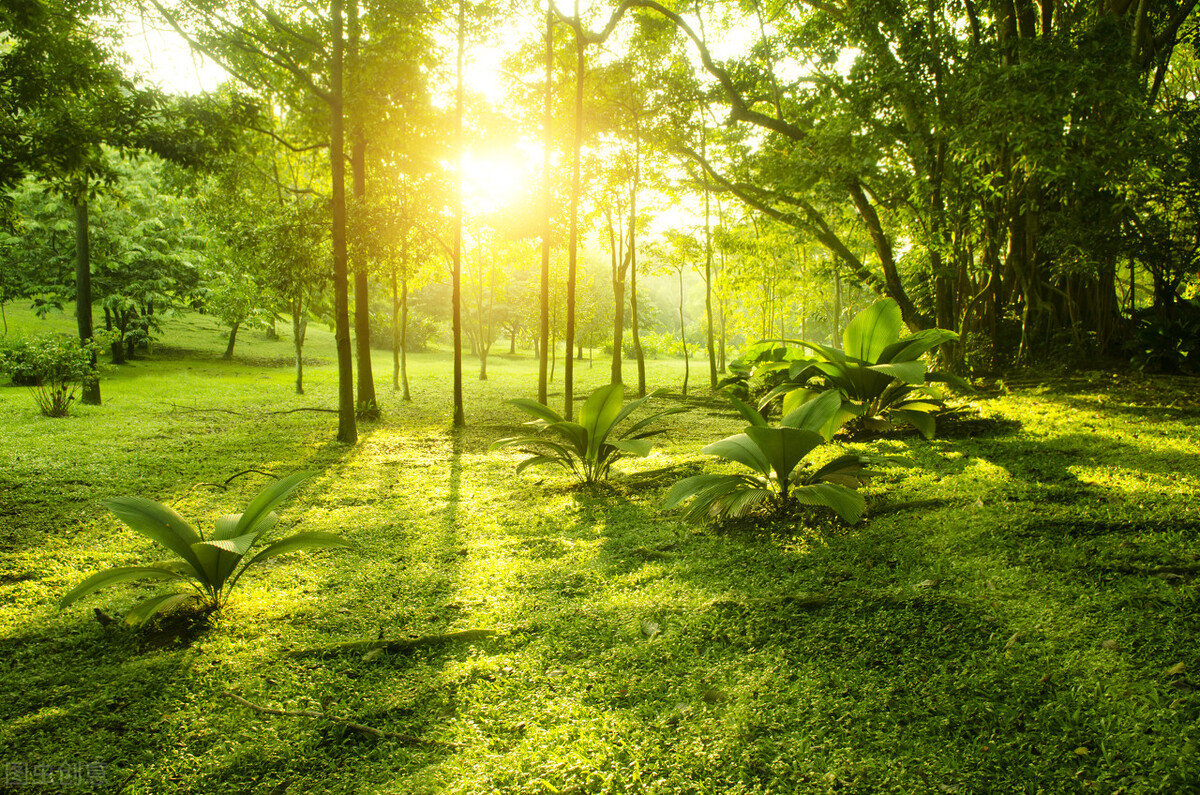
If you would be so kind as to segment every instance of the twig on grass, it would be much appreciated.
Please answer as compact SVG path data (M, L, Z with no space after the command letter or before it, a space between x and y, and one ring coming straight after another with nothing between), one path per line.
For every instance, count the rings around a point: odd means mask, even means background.
M172 407L174 410L192 413L225 413L237 416L244 416L244 413L228 409L220 408L202 408L183 406L172 402Z
M184 406L172 403L172 407L174 410L192 413L225 413L237 416L254 416L254 413L241 412L223 408L203 408ZM262 412L263 416L275 416L307 411L311 412L338 413L339 409L316 407L300 407L292 409Z
M338 723L358 732L383 739L392 739L409 744L420 744L444 746L454 744L435 741L408 735L384 731L359 723L329 715L323 712L307 710L286 710L259 706L232 692L227 691L223 694L244 706L262 714L319 719L323 719Z
M384 639L376 640L352 641L319 648L294 651L290 654L297 657L320 656L343 653L364 653L378 650L389 653L403 653L422 648L453 642L467 642L481 640L497 634L495 630L487 629L470 629L455 632L411 638L388 640Z
M189 495L201 486L208 486L222 490L227 490L229 483L238 478L248 474L255 473L264 475L274 478L278 478L276 474L263 470L254 468L250 468L237 473L226 479L223 483L207 482L195 483L189 490L185 496Z
M312 407L303 407L286 410L273 411L265 412L266 415L281 415L305 411L331 413L339 413L339 409Z

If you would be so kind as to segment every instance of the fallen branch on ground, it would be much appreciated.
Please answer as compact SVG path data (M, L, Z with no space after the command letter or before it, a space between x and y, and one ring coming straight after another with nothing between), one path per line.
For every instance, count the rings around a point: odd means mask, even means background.
M495 630L485 629L471 629L454 632L420 637L389 640L385 639L362 641L351 641L330 646L292 652L292 656L322 656L345 653L361 653L372 652L377 650L390 653L405 653L421 648L425 648L453 642L469 642L483 639L497 634Z
M452 744L429 740L409 735L383 731L375 728L344 719L331 716L323 712L307 710L285 710L259 706L234 693L227 691L223 694L240 704L262 714L319 719L323 719L338 723L358 732L383 739L392 739L411 744L448 745Z

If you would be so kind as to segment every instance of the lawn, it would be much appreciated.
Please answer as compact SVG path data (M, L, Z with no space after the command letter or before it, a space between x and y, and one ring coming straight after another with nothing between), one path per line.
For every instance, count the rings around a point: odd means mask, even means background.
M932 442L908 434L849 445L907 459L867 488L868 516L851 528L818 511L787 521L691 528L658 507L672 483L709 465L699 447L741 429L743 422L693 378L693 396L680 399L681 361L651 361L649 384L668 389L657 405L687 405L648 458L619 463L613 482L583 489L549 468L513 474L519 453L487 451L492 440L516 431L524 417L502 400L535 393L536 366L528 357L492 356L488 382L466 379L468 428L451 431L449 356L438 352L410 356L414 401L405 405L391 390L390 354L375 356L384 418L361 426L359 446L335 444L336 414L294 410L333 407L336 387L329 334L314 330L304 396L294 395L290 342L245 333L232 363L219 358L225 341L208 317L174 319L152 354L106 374L101 407L77 407L68 419L42 418L24 387L0 387L0 757L8 789L121 793L1014 792L1200 792L1200 389L1194 380L1095 371L1050 379L1027 373L963 399ZM106 497L137 494L167 503L202 527L243 506L269 479L248 469L317 475L283 505L278 533L317 529L342 534L361 548L296 554L248 575L228 607L205 623L176 616L138 630L97 620L93 608L117 617L152 590L120 585L58 612L56 601L84 577L109 565L145 564L161 556L99 504ZM607 381L606 361L579 364L580 394ZM387 650L347 643L396 640ZM315 716L258 712L232 696L260 707Z

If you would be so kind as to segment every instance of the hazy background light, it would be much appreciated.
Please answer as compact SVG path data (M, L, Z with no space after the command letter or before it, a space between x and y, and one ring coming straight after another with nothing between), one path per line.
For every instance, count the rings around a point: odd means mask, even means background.
M214 90L230 77L218 64L195 51L175 30L156 27L152 22L135 16L124 19L119 25L123 38L123 48L128 60L128 68L130 72L167 93L176 94L197 94Z

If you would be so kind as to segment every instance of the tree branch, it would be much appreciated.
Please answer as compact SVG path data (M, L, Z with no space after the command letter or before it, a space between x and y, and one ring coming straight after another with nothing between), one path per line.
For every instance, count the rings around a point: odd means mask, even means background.
M557 16L589 44L601 44L612 34L621 18L632 8L643 8L654 11L667 19L692 40L707 72L718 80L731 107L730 121L745 121L779 133L792 140L801 140L807 137L807 131L782 119L753 110L737 88L727 71L715 63L704 41L680 15L668 9L654 0L624 0L613 13L605 27L600 33L587 32L579 19L565 16L552 2L551 7Z
M325 713L308 710L285 710L259 706L234 693L226 691L224 694L238 703L258 713L282 716L322 719L341 724L358 732L383 739L392 739L411 744L422 744L442 746L452 744L439 742L413 736L384 731L348 720L329 715Z

